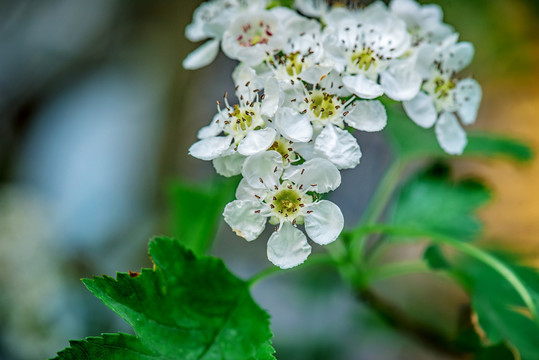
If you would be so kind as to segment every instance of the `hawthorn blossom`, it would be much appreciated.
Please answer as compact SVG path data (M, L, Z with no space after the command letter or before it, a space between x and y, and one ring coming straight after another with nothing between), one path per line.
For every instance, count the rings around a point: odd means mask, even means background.
M453 28L442 22L443 16L443 12L439 5L433 4L421 5L414 0L392 0L390 4L390 10L401 19L405 21L408 31L412 37L412 43L417 46L422 43L438 43L442 41L453 33Z
M222 50L230 58L239 60L246 63L251 66L255 66L261 63L270 53L283 48L284 42L284 30L289 22L300 17L298 14L290 9L277 7L269 10L256 9L252 11L247 11L238 15L223 34Z
M317 199L314 193L325 193L335 189L340 185L341 179L340 173L329 161L318 158L307 161L301 165L284 168L281 155L274 150L250 156L245 162L242 173L243 178L236 192L237 199L226 206L224 212L224 218L236 234L250 241L255 240L263 231L268 220L278 228L270 237L267 246L268 259L274 264L284 269L296 266L304 262L312 251L304 233L298 229L296 225L305 225L305 231L311 240L321 245L325 245L335 241L344 227L344 219L339 207L330 201Z
M340 169L353 168L358 165L362 154L356 139L345 128L345 124L359 130L372 132L382 130L387 122L387 116L384 106L377 100L358 100L353 96L348 99L335 94L333 90L338 88L337 77L331 77L334 81L327 81L308 87L302 86L302 92L297 92L289 97L275 115L275 126L283 136L294 141L308 142L312 137L314 144L314 156L326 158Z
M336 65L336 70L347 74L343 79L344 86L351 92L364 99L374 99L384 94L397 101L409 100L417 94L421 85L421 77L415 70L415 62L413 58L401 58L411 47L411 37L407 30L405 22L390 12L383 3L377 2L364 9L352 11L344 8L333 8L325 18L328 26L324 29L325 39L325 49L334 58Z
M228 103L225 93L224 101L225 108L221 110L218 100L218 112L209 125L200 130L198 136L200 140L190 147L189 154L203 160L213 160L222 156L229 156L236 151L241 155L248 156L268 149L274 142L277 132L271 127L267 127L268 118L273 116L279 107L280 91L278 85L274 79L269 79L266 84L264 96L258 96L259 89L255 89L249 97L240 96L239 103L232 106Z
M473 44L466 42L457 42L458 34L449 38L440 46L430 69L430 74L422 86L422 90L412 100L403 102L404 109L410 118L417 124L425 128L430 128L435 124L435 132L440 146L449 154L461 154L467 143L466 133L460 125L459 120L465 125L469 125L475 122L482 95L481 86L472 78L458 79L455 75L470 63L474 54Z
M191 41L195 42L208 39L210 39L188 55L183 62L183 67L187 69L197 69L205 66L211 63L215 58L219 50L219 44L224 32L235 18L239 14L254 6L258 7L265 6L265 1L260 1L252 2L248 5L243 0L211 0L203 3L194 11L192 23L187 26L185 32L186 37Z
M312 82L316 82L329 73L333 67L333 61L326 57L322 42L322 32L320 23L315 20L310 20L303 18L295 18L288 22L286 34L287 34L283 47L269 56L264 62L271 72L265 72L270 76L274 76L280 83L284 91L286 91L302 85L302 81Z
M223 105L218 100L218 112L209 124L199 131L198 140L188 151L194 157L212 161L217 172L223 176L243 175L236 192L236 200L227 205L223 214L226 221L238 235L252 242L262 233L268 221L277 227L268 242L268 259L281 268L294 267L304 262L312 251L306 236L318 244L328 244L338 237L343 227L343 215L333 202L318 199L318 194L332 191L340 185L340 169L355 168L363 155L352 130L379 131L386 126L387 116L384 104L375 98L385 95L394 100L403 102L405 110L414 122L423 127L435 127L435 134L442 148L450 154L460 154L466 144L466 135L460 124L468 125L475 121L481 96L481 87L472 79L460 79L456 76L473 58L473 45L458 41L458 35L442 21L443 14L437 5L420 5L414 0L392 0L389 8L379 1L361 9L332 6L321 0L296 0L294 6L299 12L284 7L266 8L267 1L212 0L198 9L186 32L191 40L211 39L184 60L184 67L195 68L211 62L217 53L220 41L225 56L241 61L232 74L238 103L230 105L225 92ZM304 226L305 234L297 227Z

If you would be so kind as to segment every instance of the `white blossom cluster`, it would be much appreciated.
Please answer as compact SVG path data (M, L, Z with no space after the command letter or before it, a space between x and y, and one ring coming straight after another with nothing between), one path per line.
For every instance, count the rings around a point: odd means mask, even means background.
M265 0L212 0L202 4L194 13L193 21L186 29L186 37L193 41L208 40L184 59L183 66L188 69L200 68L212 62L221 48L225 55L240 62L233 74L237 102L229 103L226 92L210 124L199 131L198 140L189 150L190 155L203 160L211 160L217 172L225 176L243 175L236 193L236 200L226 205L224 219L238 235L250 241L256 239L264 230L267 220L278 227L268 240L268 259L281 268L295 267L305 261L311 251L305 234L296 227L304 224L305 232L312 241L324 245L332 242L339 236L344 224L342 213L334 203L320 199L320 195L336 189L342 181L339 170L357 167L362 154L356 139L351 133L354 129L371 132L383 130L387 122L386 110L379 98L383 96L402 103L407 114L419 127L433 128L441 147L449 154L461 154L466 145L466 134L461 125L474 123L481 98L481 88L474 79L457 77L458 73L471 62L474 52L473 44L458 41L458 34L442 20L442 10L436 5L420 5L413 0L393 0L389 7L379 1L360 9L332 6L321 0L295 0L295 10L282 7L268 8Z

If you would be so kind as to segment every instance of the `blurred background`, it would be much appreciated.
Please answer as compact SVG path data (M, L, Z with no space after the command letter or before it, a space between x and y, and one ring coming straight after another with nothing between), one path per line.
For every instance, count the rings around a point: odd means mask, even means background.
M183 33L199 1L85 0L0 1L0 359L29 360L49 358L68 345L68 341L105 332L131 331L128 326L95 298L80 283L79 278L149 267L146 244L151 235L171 235L166 185L179 178L195 182L210 181L215 175L211 164L187 156L187 149L196 139L197 129L209 123L215 111L215 100L233 89L231 75L235 63L221 55L210 67L190 72L181 69L181 60L198 45L185 40ZM457 355L445 353L408 335L396 332L355 300L333 271L310 269L268 279L254 289L255 299L271 313L278 359L327 359L396 360L416 359L460 359ZM476 58L468 71L483 85L484 97L476 127L521 138L539 152L539 3L535 0L438 0L445 12L445 20L476 46ZM510 247L529 256L530 263L539 266L539 158L524 166L500 161L458 161L455 166L460 176L480 175L495 191L494 202L480 212L486 224L485 243ZM467 298L457 287L444 280L421 274L381 283L379 292L422 320L436 322L443 332L452 326ZM358 219L392 155L381 134L357 134L364 154L359 168L343 172L343 184L332 197L341 206L349 226ZM222 257L234 273L246 278L269 265L265 253L265 236L250 244L235 236L227 226L221 226L213 254ZM403 248L404 256L415 256L422 248Z

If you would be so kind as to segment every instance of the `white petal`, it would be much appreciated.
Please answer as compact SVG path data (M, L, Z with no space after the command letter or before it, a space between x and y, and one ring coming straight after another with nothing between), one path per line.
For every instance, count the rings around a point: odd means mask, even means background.
M420 7L418 3L412 0L392 0L390 4L390 8L392 12L396 14L404 20L405 20L407 24L412 25L417 25L416 19L420 10Z
M243 61L250 66L254 67L260 64L267 56L266 52L268 47L262 44L257 44L251 47L242 47L236 44L235 46L239 47L233 52L229 52L228 56L239 61ZM223 45L223 51L225 48Z
M217 122L221 117L220 113L217 113L213 118L210 124L206 126L201 128L196 136L200 139L204 139L210 137L214 137L218 135L222 132L222 128L220 126Z
M458 82L455 92L455 98L459 108L458 113L463 124L468 125L474 123L477 115L482 96L482 91L480 86L474 79L464 79Z
M305 185L302 187L304 191L314 191L320 193L325 193L336 189L341 183L341 175L337 168L328 160L320 158L315 158L297 166L292 166L286 169L282 179L288 179L290 180L298 185Z
M261 208L261 203L257 201L240 200L236 200L227 204L223 213L225 222L228 224L237 235L244 238L248 241L254 240L261 234L265 227L266 221L266 217L254 212Z
M208 38L208 35L204 30L202 22L197 21L199 22L193 22L186 26L185 33L186 38L193 42L197 42L205 39Z
M473 58L474 54L474 47L471 43L467 42L459 42L449 48L444 58L443 67L447 70L451 71L458 72L463 69L470 64Z
M245 178L242 178L237 188L235 193L236 199L241 200L250 200L255 201L258 199L255 195L259 196L264 199L264 195L267 194L267 190L263 186L255 188L251 186Z
M316 84L320 82L324 76L328 74L333 68L334 67L328 66L324 66L314 65L301 72L300 77L300 78L308 83L312 84Z
M315 154L326 158L334 164L340 169L347 169L354 168L359 164L362 154L356 139L347 131L334 126L328 126L316 137L314 148Z
M250 102L254 100L254 92L251 90L257 89L261 89L264 85L263 79L257 75L255 70L246 64L241 62L234 70L232 76L235 85L237 85L236 95L239 99L242 96Z
M421 91L420 91L416 97L409 101L404 101L403 104L404 109L408 116L418 125L425 128L430 128L435 122L437 118L437 113L434 102L431 96Z
M427 43L422 43L417 47L415 55L416 56L415 69L417 73L424 79L428 79L431 75L431 67L436 58L436 45Z
M263 115L270 117L274 116L278 108L282 103L284 95L283 95L278 82L274 77L271 77L266 80L264 87L264 99L262 102L261 111Z
M308 117L291 108L283 107L276 112L275 123L281 135L292 141L302 142L306 142L310 141L313 135L313 129Z
M374 81L369 79L363 74L356 75L351 75L343 77L343 83L348 90L360 97L366 99L373 99L383 95L384 92L382 87Z
M302 157L306 160L311 160L314 156L314 144L313 142L305 143L295 142L293 147L294 151L298 153Z
M422 82L422 78L419 73L415 69L415 62L408 60L406 61L401 61L387 70L381 73L380 77L380 81L384 91L387 96L394 100L399 101L409 100L415 97L419 92Z
M332 202L325 200L321 200L320 202L310 205L308 210L313 212L305 216L305 230L310 239L321 245L326 245L336 240L340 234L344 226L344 217L339 207Z
M438 5L436 4L426 4L428 5L423 5L421 9L421 18L422 16L424 22L435 23L440 23L443 19L443 12L442 8Z
M213 161L213 165L217 173L221 175L226 177L230 177L241 174L242 168L245 161L246 157L234 152L233 154L229 155L222 156L214 159Z
M189 149L189 154L194 157L203 160L212 160L218 157L228 150L231 144L232 137L230 136L223 137L217 136L215 137L211 137L200 140L192 145Z
M268 127L258 130L250 131L244 139L239 143L238 148L238 152L242 155L246 156L253 155L260 152L267 150L273 143L275 139L277 132L273 128Z
M351 111L345 118L346 123L358 130L371 132L383 130L387 123L387 116L386 109L380 101L376 100L362 100L362 101L353 102L355 106L351 107Z
M281 226L279 230L273 233L270 238L267 245L267 251L268 259L275 265L283 269L286 269L294 267L303 263L311 253L311 246L307 243L307 239L304 233L295 227L289 222L284 222Z
M248 157L244 164L242 172L243 177L248 181L251 186L256 188L260 186L261 182L267 189L272 189L279 184L279 179L283 170L283 162L281 154L272 150L256 154Z
M435 131L439 144L446 153L454 155L460 155L463 151L467 143L466 133L465 132L460 125L455 115L444 111L440 116L435 127Z
M182 64L185 69L192 70L200 68L205 66L211 63L215 58L219 50L219 40L215 39L206 42L192 52L184 59Z

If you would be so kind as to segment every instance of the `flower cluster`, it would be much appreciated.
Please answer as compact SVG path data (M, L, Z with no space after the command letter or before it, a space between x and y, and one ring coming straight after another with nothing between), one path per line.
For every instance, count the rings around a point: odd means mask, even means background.
M320 199L320 195L336 189L341 183L340 170L358 166L362 154L356 138L351 134L354 129L370 132L383 130L387 122L386 110L379 98L384 97L401 102L410 118L421 127L433 127L441 147L449 154L461 154L466 145L466 134L461 126L474 123L481 98L481 87L471 78L460 79L457 74L472 61L474 49L471 43L458 41L458 36L451 27L443 23L441 9L435 5L420 5L413 0L393 0L389 7L379 1L359 10L330 5L321 0L295 0L295 9L276 7L268 9L265 0L212 0L202 4L194 13L193 22L186 28L186 35L191 41L208 40L183 61L184 68L194 69L208 65L216 57L220 46L225 55L240 62L233 74L237 101L231 104L226 93L223 100L217 102L217 112L210 124L199 131L198 141L189 148L190 155L203 160L211 160L217 172L225 176L243 175L236 193L236 200L226 205L224 219L238 235L250 241L256 239L264 230L267 220L278 227L268 241L268 258L277 266L288 268L302 263L312 251L306 237L296 226L303 225L311 241L324 245L334 241L342 230L344 222L340 209L330 201Z

